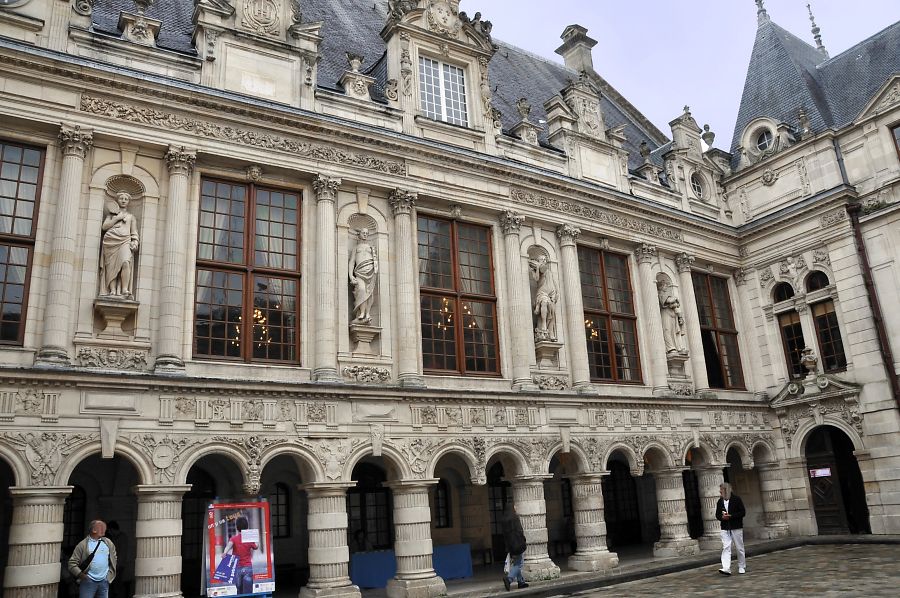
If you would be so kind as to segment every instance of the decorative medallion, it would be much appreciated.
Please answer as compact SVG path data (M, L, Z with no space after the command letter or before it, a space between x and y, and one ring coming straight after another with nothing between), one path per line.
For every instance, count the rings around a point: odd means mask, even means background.
M761 179L762 183L767 186L771 186L777 181L778 177L778 172L768 167L763 173Z
M461 22L457 14L454 10L450 3L442 0L442 1L431 2L428 7L427 17L429 28L433 31L440 34L450 36L456 36L459 31L461 26Z
M278 35L277 30L279 22L278 7L275 0L244 0L243 7L243 17L242 25L251 29L259 34Z

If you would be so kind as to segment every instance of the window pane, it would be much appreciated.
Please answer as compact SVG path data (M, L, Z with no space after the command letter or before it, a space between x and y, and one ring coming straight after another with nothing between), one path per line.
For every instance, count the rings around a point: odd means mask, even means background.
M252 316L253 320L253 357L257 359L288 361L295 361L297 357L297 342L298 314L297 300L298 294L298 282L294 280L262 276L254 276L254 283Z
M490 230L484 227L459 224L458 228L458 255L460 275L460 292L464 293L488 295L493 294L491 274Z
M742 388L744 383L738 348L737 334L719 333L720 348L727 388Z
M612 338L616 369L616 378L620 381L639 381L639 363L637 349L637 339L634 320L628 319L612 319Z
M465 360L465 368L467 372L479 372L492 373L498 371L496 343L496 324L494 314L494 307L492 303L468 301L462 301L459 315L463 329Z
M714 306L714 313L716 322L715 327L733 330L735 327L733 319L726 279L717 277L709 277L711 287Z
M826 372L837 371L845 369L847 364L840 331L833 301L829 300L822 303L815 304L812 308L814 320L819 341L823 367Z
M463 126L467 126L467 116L466 97L465 78L463 69L447 64L443 64L444 86L444 98L446 117L447 122Z
M709 295L708 281L709 277L705 274L693 273L692 277L701 326L714 326L712 307Z
M806 371L801 363L802 351L805 346L799 314L795 311L781 314L778 317L788 362L789 375L795 378L805 376Z
M437 370L457 370L456 349L456 328L455 301L450 298L423 294L420 301L421 307L421 320L423 363L424 369Z
M896 127L893 129L893 133L898 152L900 152L900 127Z
M7 244L0 244L0 341L13 342L19 342L22 335L24 323L23 312L25 297L25 286L27 275L27 261L31 248L11 246Z
M608 311L616 313L634 314L632 299L632 294L629 283L627 258L621 255L604 253L604 259L609 299Z
M39 169L41 152L13 144L0 143L0 214L7 216L14 215L18 218L0 218L0 233L4 233L30 237L33 232L33 217L39 184Z
M434 288L453 289L454 285L452 269L451 242L451 226L450 222L423 217L418 217L418 242L419 276L420 286Z
M602 275L600 260L600 252L586 247L578 247L578 252L580 275L584 309L589 310L605 310Z
M440 78L439 63L426 57L420 57L420 107L424 116L436 120L442 120Z
M201 258L233 263L243 263L244 233L245 187L222 182L203 181L200 208L200 239L210 240L208 244L198 246L198 254Z
M199 355L223 357L241 357L241 346L243 290L243 275L203 269L198 269L195 310L195 352Z
M256 266L283 269L296 269L296 232L298 224L296 210L286 210L282 208L287 197L294 204L298 203L300 197L295 194L263 189L258 189L256 195L256 239L254 245L254 262Z
M586 313L585 323L587 346L591 375L592 379L613 380L612 362L609 345L609 320L605 317L588 316Z

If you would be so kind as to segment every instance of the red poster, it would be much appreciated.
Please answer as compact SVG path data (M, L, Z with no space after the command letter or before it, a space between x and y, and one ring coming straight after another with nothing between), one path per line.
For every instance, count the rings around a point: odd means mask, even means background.
M251 596L271 594L275 590L273 559L273 545L270 526L270 508L267 501L254 501L210 504L207 509L205 542L206 552L205 572L206 596L211 598Z

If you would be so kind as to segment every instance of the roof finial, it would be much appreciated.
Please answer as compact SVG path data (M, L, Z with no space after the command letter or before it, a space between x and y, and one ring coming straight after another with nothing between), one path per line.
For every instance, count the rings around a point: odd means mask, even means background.
M811 29L816 45L818 51L827 59L829 58L829 54L822 42L822 37L820 33L820 29L817 25L809 2L807 6L809 14L809 18L812 24L812 29Z
M770 20L769 16L764 6L764 0L755 0L756 4L758 8L757 14L758 20L758 24L761 25L766 22Z

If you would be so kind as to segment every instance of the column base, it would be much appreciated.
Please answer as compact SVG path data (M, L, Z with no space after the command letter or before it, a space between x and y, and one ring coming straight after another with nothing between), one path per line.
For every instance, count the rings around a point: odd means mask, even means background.
M595 396L600 394L597 387L590 383L576 383L573 388L578 394L583 395Z
M534 383L531 378L525 378L523 379L515 380L512 385L512 390L520 392L538 392L538 387Z
M161 374L166 374L183 375L185 372L185 366L183 360L175 356L167 355L161 355L157 357L154 367L154 373Z
M560 577L560 568L548 558L545 560L535 561L529 562L527 561L523 564L522 571L523 576L527 582L537 581L543 581L557 579Z
M670 557L696 555L701 550L697 540L688 538L678 539L659 541L654 544L653 553L654 557Z
M619 562L617 554L609 551L602 551L602 552L582 554L577 553L569 557L567 563L568 568L576 571L591 572L601 572L608 571L617 567Z
M304 586L299 593L299 598L359 598L361 594L358 586L352 584L344 586L328 588L317 588L315 589Z
M400 374L398 381L399 386L409 388L425 388L426 385L423 377L417 374Z
M394 578L388 581L386 589L387 598L435 598L446 595L447 592L444 580L440 576L436 576L423 579L405 580Z
M675 392L667 385L665 386L658 386L653 388L652 392L652 396L656 398L669 398L675 396Z
M66 350L58 347L42 347L36 355L34 365L39 368L51 368L66 367L70 366L70 359Z
M790 534L788 524L782 524L780 525L764 526L760 531L760 537L764 539L778 539L788 537Z
M704 535L697 539L699 546L701 550L708 550L721 549L722 545L721 538L718 536Z
M338 384L343 382L342 378L338 374L336 368L323 368L314 370L312 374L312 380L315 382L329 384Z

